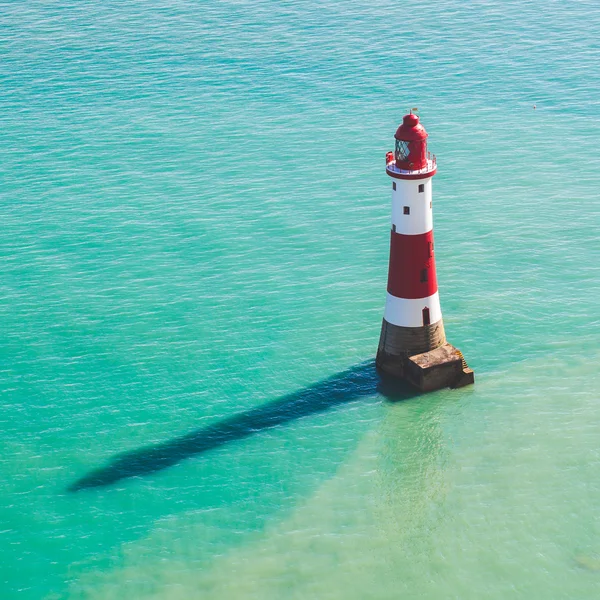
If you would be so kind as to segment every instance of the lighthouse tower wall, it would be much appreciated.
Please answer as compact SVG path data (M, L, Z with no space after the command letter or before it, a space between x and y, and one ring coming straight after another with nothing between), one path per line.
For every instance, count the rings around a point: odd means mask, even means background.
M436 290L435 294L425 298L414 299L398 298L388 292L386 299L384 318L389 324L401 327L419 327L424 326L423 319L423 309L429 309L429 324L435 324L442 319L439 294Z
M406 180L398 179L393 181L392 198L392 229L400 234L409 235L422 234L433 230L432 203L432 177L420 180Z
M394 179L392 186L392 208L390 258L386 304L384 318L390 324L403 327L419 327L440 321L442 317L433 254L432 179L428 178L413 180ZM423 309L428 309L427 324L423 320ZM426 275L422 276L425 269Z

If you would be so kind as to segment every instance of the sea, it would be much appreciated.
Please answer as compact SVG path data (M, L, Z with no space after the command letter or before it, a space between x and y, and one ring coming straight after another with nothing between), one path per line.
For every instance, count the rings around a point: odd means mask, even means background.
M596 0L347 1L301 0L13 0L0 3L0 594L1 600L204 600L591 599L600 597L600 6ZM417 108L439 166L433 185L437 272L446 334L475 371L475 386L420 395L380 382L374 364L386 294L392 185L385 173L385 157L402 116Z

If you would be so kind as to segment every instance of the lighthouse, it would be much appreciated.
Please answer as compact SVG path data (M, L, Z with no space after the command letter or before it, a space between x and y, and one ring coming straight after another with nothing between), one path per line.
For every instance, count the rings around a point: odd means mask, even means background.
M395 150L386 154L386 173L391 178L392 196L391 238L386 302L376 362L382 372L405 380L421 391L430 391L446 387L460 387L474 382L474 375L460 351L446 341L439 296L434 252L432 179L437 170L436 157L427 151L428 134L416 115L410 112L395 133Z

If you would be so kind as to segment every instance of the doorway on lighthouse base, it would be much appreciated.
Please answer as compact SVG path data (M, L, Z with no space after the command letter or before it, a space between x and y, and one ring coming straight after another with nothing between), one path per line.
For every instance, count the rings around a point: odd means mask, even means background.
M423 325L426 326L426 325L430 325L430 312L428 307L425 307L422 311Z

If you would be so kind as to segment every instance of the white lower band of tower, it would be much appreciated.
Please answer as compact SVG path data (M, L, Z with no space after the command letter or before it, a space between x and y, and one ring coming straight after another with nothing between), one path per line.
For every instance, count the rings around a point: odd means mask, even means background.
M424 325L423 320L423 309L428 307L430 324L434 324L442 318L438 291L427 298L411 299L398 298L388 293L386 301L384 317L387 322L394 325L405 327L421 327Z

